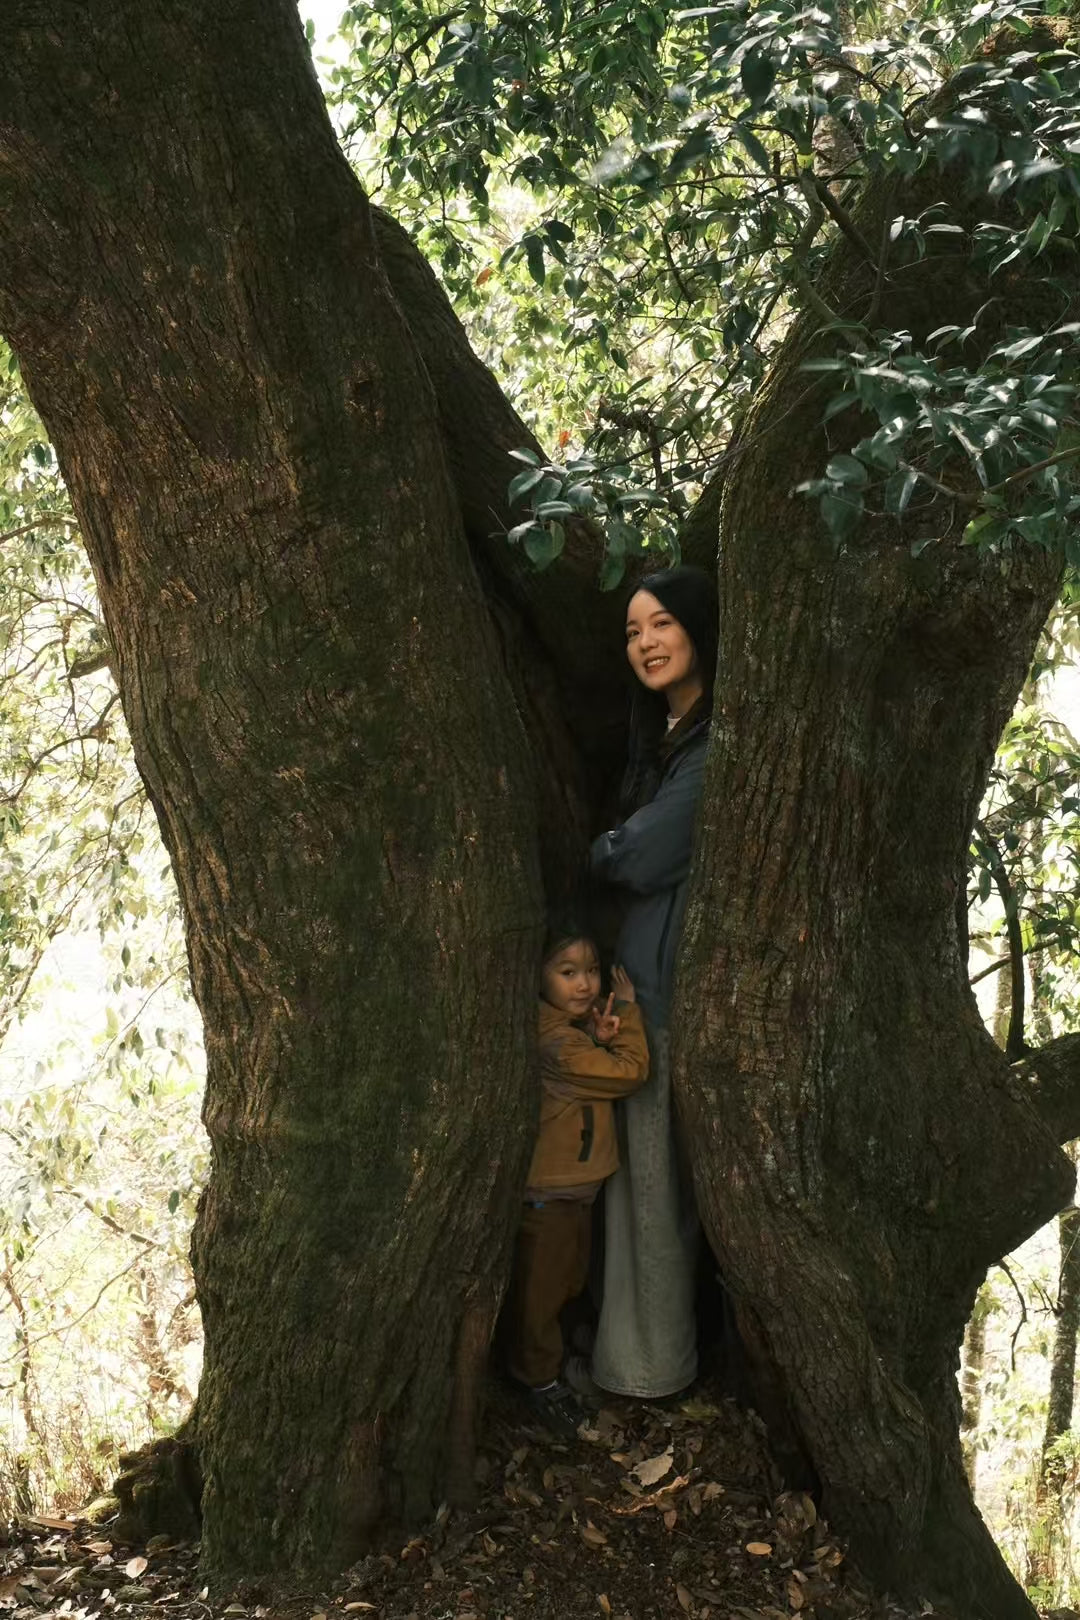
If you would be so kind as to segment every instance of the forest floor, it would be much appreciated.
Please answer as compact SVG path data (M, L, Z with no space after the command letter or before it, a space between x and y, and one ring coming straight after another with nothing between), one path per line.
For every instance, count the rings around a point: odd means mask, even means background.
M434 1524L403 1545L368 1557L326 1588L285 1591L251 1582L229 1594L210 1594L199 1575L197 1547L154 1544L142 1549L112 1543L107 1522L29 1517L10 1529L0 1556L0 1620L128 1620L129 1616L175 1620L344 1620L668 1620L898 1620L909 1611L868 1595L807 1495L782 1490L758 1420L726 1399L697 1398L666 1406L611 1400L569 1444L533 1427L507 1391L493 1392L477 1467L478 1502L471 1513L441 1511Z

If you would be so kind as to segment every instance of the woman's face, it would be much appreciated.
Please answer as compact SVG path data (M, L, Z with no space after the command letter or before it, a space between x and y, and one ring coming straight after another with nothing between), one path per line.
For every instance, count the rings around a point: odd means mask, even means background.
M628 660L637 678L651 691L665 693L697 680L697 660L694 645L684 628L654 595L645 590L639 590L631 599L627 610L626 631Z

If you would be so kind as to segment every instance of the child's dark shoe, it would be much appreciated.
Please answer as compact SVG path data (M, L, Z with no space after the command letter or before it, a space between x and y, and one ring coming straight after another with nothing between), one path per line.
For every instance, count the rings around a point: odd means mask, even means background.
M588 1410L594 1410L599 1407L607 1393L592 1379L588 1357L573 1353L566 1359L563 1369L563 1379L580 1403Z
M553 1434L566 1439L574 1439L585 1415L573 1392L564 1384L557 1380L546 1386L530 1388L525 1391L525 1401L532 1412Z

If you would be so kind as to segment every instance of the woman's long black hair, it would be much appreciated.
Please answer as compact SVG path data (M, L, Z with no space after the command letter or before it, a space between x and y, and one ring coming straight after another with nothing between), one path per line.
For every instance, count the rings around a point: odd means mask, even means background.
M719 645L718 596L715 580L705 571L691 565L681 565L646 576L634 588L633 594L643 590L652 594L679 623L692 641L703 683L702 696L672 730L667 728L668 708L666 697L637 684L631 707L628 762L620 794L620 819L624 819L654 796L668 754L688 732L710 718Z

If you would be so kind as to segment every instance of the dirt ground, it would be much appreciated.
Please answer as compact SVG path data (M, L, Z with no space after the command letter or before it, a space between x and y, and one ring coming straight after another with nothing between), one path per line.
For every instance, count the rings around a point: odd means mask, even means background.
M107 1522L29 1518L10 1528L0 1556L0 1620L36 1620L167 1615L168 1620L337 1620L340 1615L376 1620L643 1620L890 1620L909 1612L867 1594L808 1496L782 1492L757 1419L726 1399L703 1396L665 1407L611 1400L569 1444L530 1424L509 1391L494 1391L477 1466L479 1505L468 1515L443 1509L422 1535L362 1561L327 1588L282 1590L252 1582L231 1593L211 1596L198 1573L198 1547L152 1544L142 1549L113 1543Z

